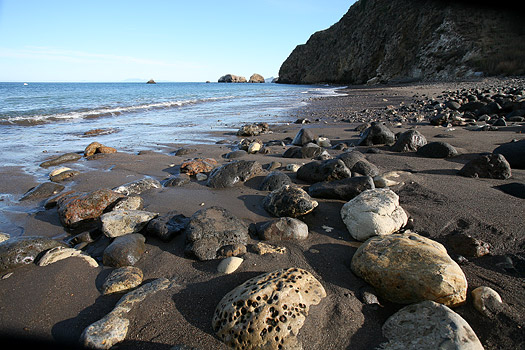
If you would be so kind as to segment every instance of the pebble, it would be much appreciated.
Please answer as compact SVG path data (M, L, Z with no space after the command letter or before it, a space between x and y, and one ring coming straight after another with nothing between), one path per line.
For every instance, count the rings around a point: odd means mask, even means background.
M105 295L120 292L127 291L138 286L142 283L143 279L143 274L142 270L137 267L131 266L123 266L125 267L118 268L112 271L107 277L104 282L102 286L102 294Z
M489 287L485 286L481 286L474 289L471 293L473 300L473 304L477 311L478 311L485 316L489 317L499 312L501 309L503 302L501 296L493 289Z
M228 257L222 260L219 264L217 268L218 273L230 274L236 271L240 266L244 260L240 257L232 256L233 257Z

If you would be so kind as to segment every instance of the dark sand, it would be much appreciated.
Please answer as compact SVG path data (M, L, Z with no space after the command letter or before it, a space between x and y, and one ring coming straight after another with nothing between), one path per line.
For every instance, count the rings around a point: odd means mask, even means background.
M166 349L182 343L202 349L221 349L226 348L213 334L211 322L216 305L226 293L249 278L268 271L295 266L306 269L315 275L326 289L327 295L319 305L312 307L298 336L305 349L372 349L382 343L381 327L385 320L402 306L381 300L382 305L364 305L358 298L359 290L367 285L350 271L350 260L360 243L351 238L339 216L344 200L319 200L319 208L302 219L309 225L310 237L304 242L275 242L287 248L287 254L260 255L248 251L240 268L229 276L215 272L219 261L198 262L184 256L184 234L167 243L147 236L147 251L136 266L142 269L146 281L161 277L174 278L181 286L159 292L133 309L129 315L131 323L126 340L118 345L118 349ZM498 191L494 186L514 182L525 182L525 170L513 169L513 178L506 180L462 178L455 173L470 159L481 152L490 152L500 144L524 137L525 125L516 124L493 131L468 131L462 126L448 132L445 127L432 127L427 120L420 123L389 124L392 131L401 132L415 126L429 141L444 140L457 148L461 154L453 159L426 159L412 154L390 152L387 147L378 147L382 152L366 155L382 172L405 171L400 180L405 183L391 188L399 195L402 206L414 221L414 231L445 244L444 236L458 229L492 245L491 255L473 259L461 266L467 277L470 290L483 285L496 289L506 305L502 312L492 318L484 317L473 308L470 293L466 304L455 309L472 327L486 349L516 349L525 347L525 267L524 200ZM85 327L98 320L111 310L120 296L102 296L99 290L111 267L92 268L79 259L70 258L45 267L30 265L14 270L12 275L0 281L0 335L68 342L76 342ZM354 130L361 120L384 114L386 105L410 104L416 95L438 96L443 90L452 90L474 83L453 83L349 88L349 95L313 101L306 107L291 114L290 122L301 116L318 121L304 126L336 143L343 142L356 143L360 134ZM228 161L221 156L231 150L234 143L241 139L233 132L222 135L227 144L188 146L197 150L181 158L170 153L185 145L170 145L161 151L138 154L115 153L97 160L81 161L82 174L68 182L68 188L83 191L114 187L147 176L161 180L177 172L183 160L195 157L212 157L223 163ZM163 214L175 210L187 216L203 208L217 205L226 208L248 224L272 219L260 204L267 193L257 189L263 175L234 188L215 191L194 180L185 186L156 189L142 194L146 210ZM56 209L44 210L41 202L22 202L17 205L34 212L6 213L5 217L25 235L42 235L61 238L69 236L60 224ZM39 181L15 168L1 168L0 192L12 194L16 199ZM257 160L264 165L273 161L302 164L310 160L281 158L286 147L272 146L269 154L246 155L243 159ZM264 141L293 138L302 125L292 124L272 126L273 133L256 137ZM508 256L513 260L515 268L507 271L500 263ZM434 136L449 133L453 138L441 139ZM323 229L324 225L334 228L330 233ZM357 147L363 153L371 147ZM335 156L342 151L329 150ZM76 163L64 164L75 169ZM295 175L287 171L295 182Z

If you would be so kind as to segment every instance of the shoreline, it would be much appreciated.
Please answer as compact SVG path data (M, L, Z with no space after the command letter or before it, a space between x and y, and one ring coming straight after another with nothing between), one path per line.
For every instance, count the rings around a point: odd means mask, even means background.
M399 172L403 183L390 188L399 195L401 205L413 220L412 230L441 243L453 254L446 242L447 235L455 231L463 231L491 245L491 254L469 260L461 265L469 284L469 296L465 305L454 308L471 326L486 349L517 348L524 344L525 310L523 285L524 245L522 219L518 209L524 206L523 200L500 191L494 187L515 182L525 183L525 169L512 169L512 177L505 180L461 177L456 174L469 160L513 139L524 140L525 122L515 122L496 131L472 131L467 126L433 126L417 101L436 99L446 90L454 90L469 86L498 84L509 80L489 80L480 82L405 84L398 86L361 86L337 90L347 95L313 99L305 106L289 113L289 124L270 125L271 133L247 137L236 136L231 132L217 131L212 134L225 141L214 145L163 145L164 152L146 151L135 154L119 152L84 161L87 165L66 187L83 192L115 187L148 176L161 181L176 175L185 160L197 157L216 159L220 165L231 162L224 155L234 150L237 142L244 138L259 139L265 143L293 138L303 126L318 136L327 137L333 146L344 141L352 149L360 150L381 173ZM320 206L300 219L308 225L309 235L305 241L279 241L270 243L286 247L287 253L260 255L249 249L243 256L244 261L235 273L228 275L217 273L218 259L201 262L187 257L184 252L185 237L182 233L168 242L146 235L146 252L136 264L143 272L145 282L162 277L176 280L179 286L162 291L145 300L130 312L130 330L118 349L168 349L177 343L204 349L227 349L214 334L211 323L215 307L224 295L249 278L281 268L298 267L311 272L323 285L328 295L319 305L313 306L298 336L305 349L371 349L384 343L381 328L386 319L403 306L381 299L379 304L364 304L358 296L368 284L353 274L349 263L360 243L351 237L339 214L345 201L334 199L316 199ZM34 337L68 343L76 342L84 328L108 314L121 295L101 296L101 284L113 268L105 266L91 268L74 257L43 267L32 264L12 270L13 274L0 280L0 336ZM164 187L143 192L144 210L164 214L174 210L187 217L204 208L221 205L248 225L275 219L261 205L268 192L258 189L267 172L241 184L227 189L212 189L194 178L182 187ZM458 150L459 155L446 159L424 158L411 153L392 152L388 146L357 146L360 124L372 121L385 122L394 133L417 129L429 141L446 141ZM71 236L60 223L56 208L43 209L43 200L17 203L8 215L14 226L24 229L24 234L63 238ZM282 158L289 146L273 142L266 154L247 154L237 159L258 161L263 166L279 161L282 170L300 187L307 188L309 184L297 178L297 174L285 169L286 165L308 163L311 159ZM486 284L500 293L507 309L488 319L473 308L470 290ZM38 179L22 174L20 167L0 168L3 179L0 191L19 198L30 188L38 184ZM517 272L509 272L502 266L506 258L513 259ZM334 158L345 151L327 148ZM189 150L185 155L173 155L181 148ZM310 123L294 124L293 120L309 119ZM249 245L255 245L259 240L251 235ZM76 169L77 162L62 164ZM102 245L90 251L99 255ZM453 136L444 140L443 133ZM27 214L23 208L33 208Z

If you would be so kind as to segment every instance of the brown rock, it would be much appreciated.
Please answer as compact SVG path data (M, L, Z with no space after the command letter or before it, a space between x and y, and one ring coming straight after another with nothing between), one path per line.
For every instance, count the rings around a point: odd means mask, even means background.
M212 170L219 164L215 159L211 158L204 158L206 159L198 158L197 158L183 162L180 169L182 173L186 173L191 176L200 173L210 172Z

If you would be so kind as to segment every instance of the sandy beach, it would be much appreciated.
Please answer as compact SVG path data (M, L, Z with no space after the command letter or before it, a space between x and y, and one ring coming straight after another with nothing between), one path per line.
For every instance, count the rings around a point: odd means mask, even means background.
M390 187L399 197L400 204L409 216L412 231L443 244L456 262L459 257L447 242L447 236L454 232L462 232L490 245L490 254L479 257L458 259L468 282L467 303L453 309L468 322L486 349L517 349L525 347L525 242L523 219L525 200L495 187L512 183L525 183L525 170L512 168L512 178L504 179L459 177L458 172L467 162L508 142L525 139L525 122L511 122L494 130L473 130L471 124L443 126L431 125L422 110L417 110L417 101L428 99L442 100L443 92L493 84L505 86L505 79L470 82L363 86L353 86L340 90L342 96L316 99L303 108L290 113L290 124L270 125L271 132L251 137L236 136L235 132L220 132L224 141L213 145L166 145L156 151L105 154L91 160L83 159L62 165L81 171L78 175L60 183L67 187L64 191L87 192L105 188L110 189L149 176L161 182L178 174L184 161L195 158L214 158L221 166L234 160L223 157L236 149L242 138L258 139L268 145L265 153L246 154L237 159L257 161L265 168L273 162L301 188L307 189L310 184L297 178L296 173L286 169L287 164L306 164L313 159L284 158L283 153L290 147L289 142L304 127L315 135L328 138L333 146L346 142L348 149L325 148L333 158L349 150L358 150L383 173L398 172L397 184ZM117 349L169 349L178 344L199 349L228 349L215 334L211 324L215 308L227 293L250 278L279 269L295 267L307 270L323 285L327 295L318 305L313 305L297 337L304 349L373 349L385 342L381 327L388 318L404 306L379 298L379 304L365 304L360 296L369 284L354 274L350 267L352 257L361 244L350 236L339 212L346 200L316 198L319 204L314 211L298 218L308 225L308 239L299 241L273 241L269 243L287 248L285 253L260 255L252 249L260 240L251 235L241 266L233 274L218 273L217 267L221 259L199 261L185 254L185 232L166 242L146 234L146 250L135 266L142 270L145 282L165 277L175 282L171 286L145 299L128 313L129 331ZM113 268L102 264L95 268L76 258L70 258L45 266L38 266L33 263L2 273L0 281L0 336L11 339L52 341L62 344L76 344L84 329L110 312L123 294L101 295L101 286ZM266 171L247 181L226 189L214 189L192 176L190 182L179 187L165 187L143 191L144 210L162 215L175 211L187 217L202 209L218 206L226 209L248 225L276 219L264 209L262 202L269 192L258 189L268 172ZM426 158L411 152L394 152L387 145L357 146L360 136L359 125L373 121L383 122L395 134L417 129L429 142L446 141L459 152L452 158ZM57 208L44 209L44 199L17 203L27 211L5 213L6 217L26 236L42 236L66 239L73 235L61 224ZM0 191L18 200L30 189L43 181L27 174L17 167L2 167ZM479 286L489 286L500 294L504 305L498 313L487 318L473 307L470 291ZM103 236L83 249L99 262L110 239ZM293 122L306 117L310 122L301 125ZM186 149L183 155L175 155L179 149Z

